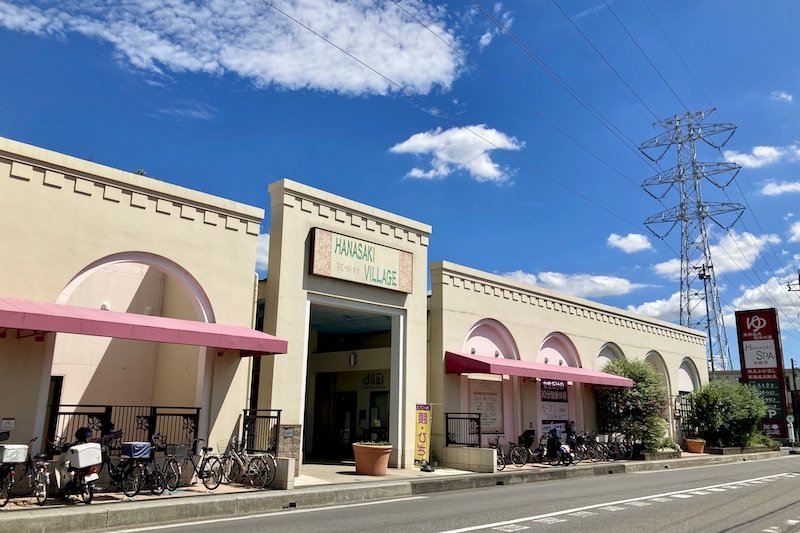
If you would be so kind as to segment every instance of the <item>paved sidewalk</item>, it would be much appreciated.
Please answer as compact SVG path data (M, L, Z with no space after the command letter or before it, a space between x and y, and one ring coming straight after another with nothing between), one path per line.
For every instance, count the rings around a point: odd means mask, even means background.
M544 465L508 466L504 471L493 474L480 474L439 467L433 472L423 472L417 468L391 469L385 477L356 476L353 464L320 465L312 464L303 465L293 490L257 490L237 485L222 485L215 491L207 491L202 484L191 485L161 496L141 495L129 500L120 494L98 494L90 505L53 499L40 509L31 498L16 498L0 511L0 531L17 533L119 530L183 521L266 512L275 510L352 503L456 490L643 471L670 469L768 459L787 454L789 450L737 455L683 454L682 458L659 461L629 461L586 463L568 467L552 467Z

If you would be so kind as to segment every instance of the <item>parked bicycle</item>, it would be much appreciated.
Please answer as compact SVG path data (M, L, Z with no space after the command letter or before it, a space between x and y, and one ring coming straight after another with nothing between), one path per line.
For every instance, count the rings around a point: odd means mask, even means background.
M496 435L493 443L491 438L488 440L490 448L494 448L497 452L497 470L500 471L505 469L506 465L506 455L503 451L503 449L500 445L500 435Z
M25 462L28 454L28 445L4 445L0 446L0 507L4 507L10 499L15 480L15 468L17 464Z
M233 436L228 446L228 453L219 457L223 467L224 479L229 483L234 483L246 480L250 485L256 488L264 488L274 477L274 473L270 475L271 466L263 456L259 455L250 455L244 447L238 442L238 438Z
M28 454L25 462L16 464L15 481L25 479L27 480L27 486L17 490L16 494L25 496L34 495L38 505L42 506L46 502L48 494L48 490L50 482L50 467L49 462L45 453L40 453L32 456L30 452L31 447L39 438L35 437L28 442Z
M113 486L119 489L128 497L135 497L141 489L143 473L140 467L132 457L121 455L119 460L115 465L111 458L111 450L117 448L117 443L121 442L123 431L115 431L101 437L102 462L100 466L100 478L95 484L97 490L106 491Z
M214 490L219 486L224 476L222 464L217 456L211 454L213 447L202 447L198 462L189 450L184 457L180 458L175 454L179 445L167 445L168 451L164 467L164 472L167 488L171 491L176 489L180 481L184 468L191 465L192 475L197 477L208 490ZM200 443L205 442L205 439L194 438L191 448ZM168 449L172 446L176 449Z

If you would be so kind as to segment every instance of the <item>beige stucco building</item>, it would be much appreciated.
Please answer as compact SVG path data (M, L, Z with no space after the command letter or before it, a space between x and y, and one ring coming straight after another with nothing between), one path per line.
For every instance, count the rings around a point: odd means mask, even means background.
M363 439L392 442L391 466L410 467L417 449L416 404L430 404L432 411L432 446L445 458L447 413L481 413L484 446L490 434L503 434L512 440L525 430L539 432L571 420L584 431L598 430L592 387L597 384L625 386L625 381L600 371L607 361L621 357L648 361L657 369L673 399L707 381L703 333L451 263L427 264L431 226L285 179L270 185L269 279L258 284L254 275L256 242L263 213L261 209L0 138L0 229L5 236L0 262L0 418L13 421L12 441L25 442L32 436L64 435L68 417L106 424L97 431L107 431L113 408L155 409L124 423L131 434L150 429L155 418L175 416L184 426L169 430L206 438L213 446L243 432L243 410L281 411L280 425L265 436L280 443L280 455L295 458L298 472L303 462L351 458L351 443ZM453 464L478 470L486 466L467 464L452 457Z

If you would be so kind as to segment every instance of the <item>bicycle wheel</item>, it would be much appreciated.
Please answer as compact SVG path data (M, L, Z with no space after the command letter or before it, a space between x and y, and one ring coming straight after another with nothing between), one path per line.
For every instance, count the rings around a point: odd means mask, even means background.
M11 491L13 483L13 479L11 470L3 466L0 470L0 507L6 506L11 496Z
M215 490L221 482L224 475L221 463L217 457L212 456L206 458L201 470L201 475L202 481L205 487L210 490Z
M48 490L48 475L44 468L40 467L36 472L32 479L33 492L34 492L38 505L43 506L46 502Z
M151 471L150 480L150 491L152 495L160 496L166 489L166 479L163 473L157 468L153 468Z
M103 492L109 489L114 482L111 477L111 473L112 467L109 459L104 456L103 461L98 467L97 473L99 477L94 483L94 490L97 491Z
M514 446L510 451L509 455L511 461L515 466L520 467L526 464L529 457L529 453L528 449L523 446Z
M251 486L261 489L265 487L269 478L269 467L266 461L261 456L254 456L249 459L247 463L246 476Z
M121 482L123 492L126 497L135 497L139 492L142 486L143 473L140 465L136 464L129 465L123 475Z
M240 481L242 474L242 468L237 459L231 456L220 457L221 464L222 462L225 482L232 483Z
M497 471L503 471L506 465L506 462L501 451L498 449L496 449L496 461Z
M171 492L177 489L180 482L181 472L181 467L179 462L173 458L169 458L164 465L164 473L166 489Z
M277 462L275 456L271 453L268 452L264 457L264 460L268 468L267 477L264 487L270 486L273 482L276 476L277 468Z
M554 453L556 454L546 456L546 460L549 465L551 466L555 466L559 465L560 461L560 458L558 453Z

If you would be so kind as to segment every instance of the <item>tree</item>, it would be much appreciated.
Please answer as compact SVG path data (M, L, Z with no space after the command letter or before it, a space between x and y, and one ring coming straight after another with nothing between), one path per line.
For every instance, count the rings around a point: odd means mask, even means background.
M690 427L695 428L698 435L713 445L724 446L747 446L757 433L758 422L766 413L766 405L753 387L746 385L714 380L690 394L689 399L691 407L687 415L687 421Z
M612 431L622 433L629 439L641 443L642 449L646 451L655 450L664 436L661 422L663 409L666 403L666 391L657 372L647 362L620 359L609 362L602 371L632 379L634 383L633 388L600 386L595 387L595 396L601 423Z

